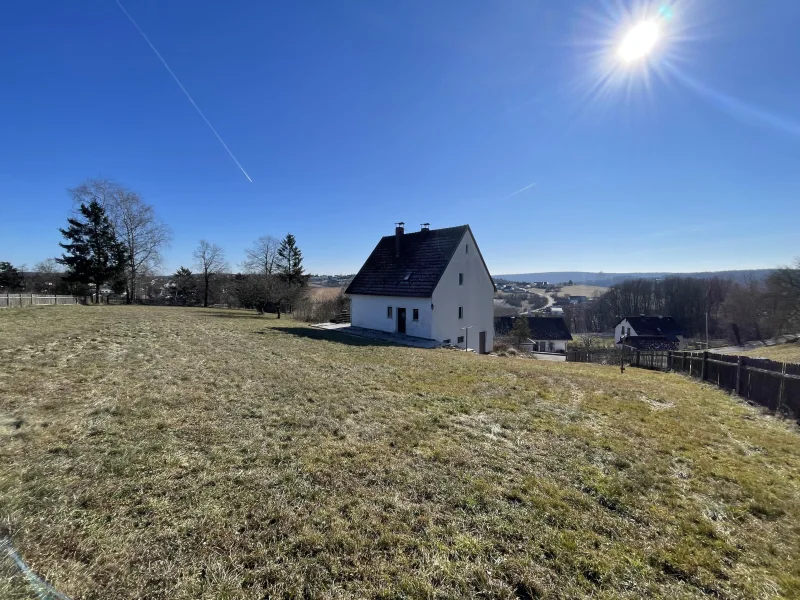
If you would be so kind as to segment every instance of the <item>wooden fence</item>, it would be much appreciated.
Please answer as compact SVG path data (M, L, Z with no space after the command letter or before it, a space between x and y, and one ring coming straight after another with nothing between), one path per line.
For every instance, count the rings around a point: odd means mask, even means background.
M784 412L800 420L800 364L784 363L763 359L732 355L718 354L709 352L677 351L639 351L629 355L631 366L666 371L676 371L715 385L777 412Z
M0 294L0 308L17 307L24 307L44 305L78 304L76 296L66 295L48 295L26 294L7 294Z
M577 362L592 363L608 365L615 365L619 366L621 358L621 354L620 350L611 348L604 348L587 351L585 350L577 350L571 349L566 352L566 362Z

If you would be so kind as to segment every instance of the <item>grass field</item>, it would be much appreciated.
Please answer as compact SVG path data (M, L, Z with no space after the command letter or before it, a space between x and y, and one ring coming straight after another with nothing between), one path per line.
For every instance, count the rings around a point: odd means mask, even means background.
M753 357L765 358L781 362L785 362L800 363L800 343L796 342L794 343L782 344L773 346L757 348L739 352L735 353Z
M607 287L584 285L575 285L562 287L558 293L562 295L587 296L585 297L592 298L604 294L608 289Z
M0 523L8 526L20 551L37 571L73 598L394 598L798 598L800 594L800 442L797 427L679 375L585 364L557 363L385 346L242 311L116 306L71 306L0 310ZM0 580L0 597L11 597L15 584Z
M325 300L337 297L341 294L344 288L340 287L310 287L309 291L312 297L316 300Z

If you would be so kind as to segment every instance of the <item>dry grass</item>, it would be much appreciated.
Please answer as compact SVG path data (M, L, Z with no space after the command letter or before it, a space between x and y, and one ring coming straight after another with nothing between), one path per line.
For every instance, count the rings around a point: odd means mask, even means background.
M800 363L800 342L796 342L766 347L757 348L744 351L738 351L734 353L752 357L765 358L780 362Z
M326 300L334 298L338 296L343 292L344 288L340 287L310 287L309 292L314 300L320 301L321 300Z
M795 425L772 418L720 392L677 375L583 364L555 363L376 345L242 311L104 306L3 310L0 318L0 518L7 521L19 549L36 570L73 598L579 598L800 598L800 439Z
M563 295L584 296L591 298L601 295L608 291L609 288L600 286L582 285L574 285L562 287L558 293Z

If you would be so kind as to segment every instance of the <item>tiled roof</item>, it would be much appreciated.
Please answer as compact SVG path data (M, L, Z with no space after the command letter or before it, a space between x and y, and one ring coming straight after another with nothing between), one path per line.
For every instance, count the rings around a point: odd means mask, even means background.
M345 291L346 294L416 297L431 297L438 283L465 234L470 231L468 225L447 228L426 230L401 234L399 257L395 256L395 235L386 236L381 239L358 273ZM473 251L480 253L477 247Z
M624 317L638 336L665 336L672 341L678 339L674 336L683 335L683 331L677 323L674 318L661 316L630 316Z
M562 318L558 317L550 317L528 316L528 323L531 334L530 339L537 341L560 340L571 340L573 339L566 324ZM512 331L515 318L527 318L525 317L500 316L495 318L495 331L496 335L507 335Z
M677 339L669 339L665 336L632 336L629 338L624 338L624 346L638 350L677 350L679 346Z

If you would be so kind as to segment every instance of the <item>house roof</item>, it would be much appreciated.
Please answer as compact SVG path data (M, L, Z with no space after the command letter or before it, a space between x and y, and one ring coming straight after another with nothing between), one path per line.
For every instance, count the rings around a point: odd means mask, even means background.
M573 339L563 318L559 317L551 317L527 316L530 333L530 339L537 341L558 340L566 340L568 341ZM495 332L498 336L510 333L513 328L515 318L526 318L524 317L500 316L495 318Z
M654 336L647 335L643 336L633 336L624 338L624 346L638 350L677 350L679 346L677 339L670 335L673 339L663 336Z
M431 297L443 274L465 234L471 231L468 225L453 227L427 230L401 234L399 258L395 254L395 235L383 236L362 267L345 291L346 294L416 297ZM476 244L475 250L482 261L484 261Z
M682 330L673 317L639 315L641 316L628 316L621 319L617 324L626 319L638 336L665 336L673 341L677 339L675 336L684 335Z

